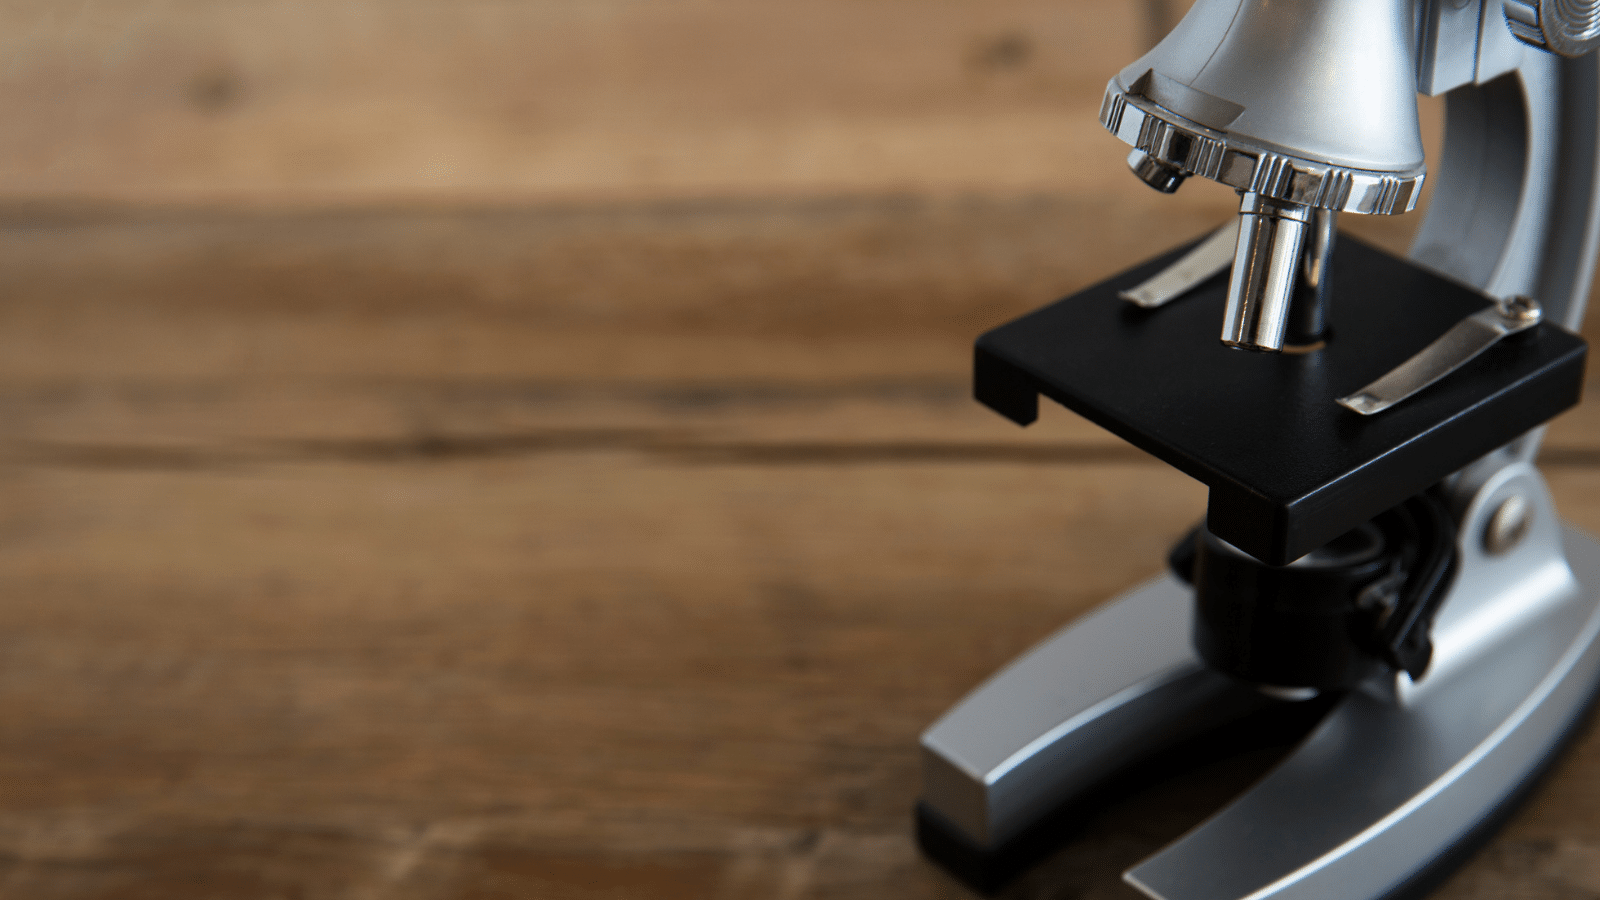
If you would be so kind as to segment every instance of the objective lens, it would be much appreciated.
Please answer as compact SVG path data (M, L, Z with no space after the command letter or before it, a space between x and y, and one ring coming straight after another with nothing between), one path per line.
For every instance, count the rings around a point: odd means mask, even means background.
M1301 253L1311 215L1310 207L1265 198L1253 193L1245 193L1242 200L1240 228L1229 286L1221 341L1227 346L1251 350L1278 351L1283 347L1290 309L1297 280Z

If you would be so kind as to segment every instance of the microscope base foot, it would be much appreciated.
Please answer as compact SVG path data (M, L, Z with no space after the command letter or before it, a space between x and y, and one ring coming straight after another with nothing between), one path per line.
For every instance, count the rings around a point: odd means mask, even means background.
M1442 665L1420 682L1375 683L1339 697L1296 703L1269 699L1209 672L1188 650L1189 598L1186 586L1167 577L1137 589L1051 637L968 696L923 735L924 793L916 818L923 850L974 886L987 892L1054 847L1091 811L1123 789L1149 784L1150 774L1233 750L1306 737L1258 782L1215 815L1123 875L1129 884L1156 900L1342 897L1391 899L1421 896L1468 858L1516 808L1585 720L1600 681L1600 544L1574 531L1560 532L1550 515L1548 541L1528 540L1523 561L1470 558L1458 587L1458 609L1481 611L1445 623L1441 654L1468 661ZM1500 570L1519 573L1515 582L1500 581Z
M916 840L923 853L972 889L989 896L1080 834L1097 814L1146 788L1226 760L1253 754L1251 772L1259 773L1294 747L1330 709L1334 697L1271 705L1239 719L1225 720L1212 730L1137 761L1055 808L1014 836L994 846L979 845L926 801L917 802L914 813Z
M1441 625L1442 643L1478 641L1479 648L1470 658L1413 684L1402 677L1391 681L1391 691L1365 687L1347 694L1293 753L1233 803L1123 876L1128 883L1157 900L1224 900L1328 897L1379 898L1418 896L1486 837L1493 823L1509 814L1580 724L1593 701L1600 672L1600 543L1569 529L1559 537L1566 557L1523 569L1523 578L1493 602L1479 607L1488 615ZM1493 591L1495 561L1466 560L1456 602L1472 609L1474 591Z
M1260 747L1289 747L1329 709L1329 701L1286 702L1270 698L1204 667L1190 647L1193 598L1189 587L1169 574L1130 592L1047 638L963 699L922 736L924 794L917 813L919 839L927 853L977 889L991 890L1056 846L1093 811L1161 776Z

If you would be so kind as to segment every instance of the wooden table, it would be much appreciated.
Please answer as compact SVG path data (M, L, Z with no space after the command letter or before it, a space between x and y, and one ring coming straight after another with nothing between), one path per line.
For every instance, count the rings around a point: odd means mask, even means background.
M970 340L981 331L1215 225L1232 198L1201 185L1166 199L1137 186L1092 118L1106 74L1137 51L1161 5L931 0L801 4L554 2L251 4L181 2L167 19L138 4L102 4L50 33L65 6L6 9L0 102L14 126L0 142L0 896L8 898L959 898L970 894L919 856L911 838L919 730L996 667L1092 605L1156 572L1167 546L1203 509L1204 489L1057 408L1021 431L968 399ZM1563 899L1600 893L1600 744L1587 732L1522 814L1438 896ZM1123 897L1116 874L1242 787L1248 767L1220 765L1111 809L1008 896ZM1600 406L1588 402L1551 428L1544 466L1565 516L1600 533ZM1409 223L1350 222L1395 247Z
M0 408L5 426L0 484L0 712L0 894L9 897L962 897L965 891L918 855L909 828L920 729L988 672L1091 605L1154 572L1168 543L1203 509L1203 488L1058 409L1021 431L967 399L968 337L1106 259L1106 247L1064 254L1092 213L1106 235L1137 226L1064 200L894 199L537 209L386 210L319 214L14 210L0 222ZM1442 896L1571 897L1600 889L1600 825L1594 817L1600 749L1586 737L1534 801ZM1115 896L1117 870L1199 818L1247 777L1225 768L1116 809L1016 890L1013 896ZM1596 408L1585 405L1552 428L1545 466L1566 516L1600 530Z

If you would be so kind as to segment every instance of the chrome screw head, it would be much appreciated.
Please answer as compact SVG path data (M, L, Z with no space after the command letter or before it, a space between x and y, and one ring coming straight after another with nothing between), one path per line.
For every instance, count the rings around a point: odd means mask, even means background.
M1502 501L1489 518L1483 538L1483 544L1486 551L1492 555L1504 554L1514 548L1528 534L1533 516L1533 507L1526 497L1519 493L1513 494Z
M1542 308L1538 302L1532 298L1522 295L1518 295L1504 300L1499 300L1496 304L1499 314L1508 321L1517 324L1538 323L1542 317Z

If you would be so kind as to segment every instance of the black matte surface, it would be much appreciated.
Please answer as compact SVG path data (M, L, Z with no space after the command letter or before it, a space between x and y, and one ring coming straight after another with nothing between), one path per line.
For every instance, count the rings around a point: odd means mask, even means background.
M1332 264L1331 338L1324 349L1303 355L1249 353L1219 344L1225 283L1220 277L1162 309L1144 310L1118 299L1115 292L1137 284L1177 258L1178 250L1000 327L978 338L975 359L975 394L980 401L1024 426L1036 418L1039 393L1054 399L1209 486L1207 524L1213 533L1269 564L1285 565L1576 404L1581 392L1585 351L1582 339L1549 323L1500 342L1467 366L1390 410L1365 418L1334 403L1395 367L1460 320L1487 305L1482 295L1341 234Z

